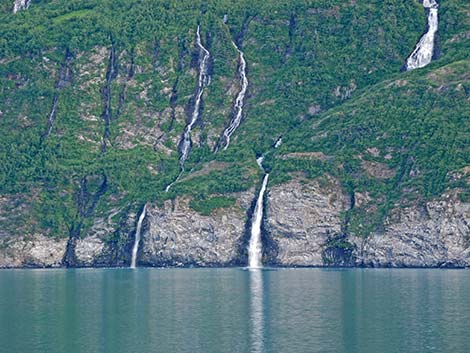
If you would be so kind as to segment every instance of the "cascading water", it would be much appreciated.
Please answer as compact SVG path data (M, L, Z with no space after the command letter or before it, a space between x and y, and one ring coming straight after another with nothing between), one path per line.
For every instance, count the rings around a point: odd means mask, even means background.
M31 2L31 0L15 0L13 9L13 13L16 13L22 10L24 10L28 8Z
M265 171L264 170L263 166L262 164L264 160L264 158L265 157L261 156L257 158L256 161L261 170Z
M421 68L427 65L432 61L434 50L435 35L438 29L438 10L439 4L434 0L424 0L423 5L428 11L428 31L423 35L412 53L407 60L406 65L406 70L409 71L414 69Z
M136 229L135 238L133 247L132 251L131 268L136 268L137 256L139 246L141 237L141 231L143 220L145 219L147 210L146 209L147 205L144 205L144 207L139 217Z
M198 24L197 31L196 44L199 49L200 54L199 57L199 71L198 84L194 109L192 114L190 123L186 126L183 135L181 143L181 150L180 163L182 167L190 152L191 146L191 131L198 119L200 110L201 101L204 90L205 87L210 84L210 77L208 74L208 67L210 55L209 51L203 46L201 42L200 31L200 27Z
M247 90L249 83L246 74L246 62L244 58L244 53L238 48L234 42L232 42L233 46L235 47L239 54L239 72L241 89L236 99L234 109L235 107L235 113L228 127L224 130L223 135L225 139L225 143L224 150L226 150L230 143L230 137L239 126L241 122L243 111L244 100Z
M59 97L57 93L56 93L53 98L53 103L51 111L48 118L48 124L46 132L41 136L41 142L51 134L55 118L57 110L58 104L58 99Z
M261 231L261 225L263 217L263 213L264 209L263 204L264 196L267 186L269 175L269 173L266 173L263 179L262 186L259 193L254 212L251 229L251 236L248 249L249 257L249 268L251 269L262 268L262 260L261 262L262 254Z
M172 186L177 182L178 182L182 174L182 171L180 171L180 172L175 180L166 186L165 191L165 192L169 192Z

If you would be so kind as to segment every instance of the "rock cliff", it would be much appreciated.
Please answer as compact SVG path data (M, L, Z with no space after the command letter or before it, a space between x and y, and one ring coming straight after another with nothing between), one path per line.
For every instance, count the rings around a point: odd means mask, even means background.
M185 198L167 202L161 207L151 207L148 212L138 264L150 266L216 266L243 265L247 262L243 257L246 240L245 234L246 210L250 207L251 193L242 193L238 198L236 206L225 209L214 210L210 216L201 215L189 207L189 200Z
M459 200L458 191L447 192L439 198L424 204L395 209L390 212L380 232L374 232L365 238L345 233L344 214L351 206L350 199L337 180L331 177L312 179L297 177L288 182L270 187L265 201L266 213L263 223L264 263L273 266L354 266L377 267L470 267L470 204ZM162 206L151 205L143 225L142 241L139 249L138 266L245 266L247 259L246 251L250 210L256 194L253 189L248 192L236 194L236 204L228 208L216 209L209 215L201 215L189 206L189 197L166 201ZM95 224L85 236L77 240L75 251L76 262L72 265L79 267L102 266L128 266L132 241L135 230L136 214L130 213L123 223L112 222L112 217L95 220ZM0 267L61 267L67 243L66 239L57 239L38 234L16 237L4 235L0 238ZM119 234L118 238L110 238L110 234Z
M440 199L428 202L421 206L409 207L401 209L395 209L386 220L383 232L374 234L366 239L354 239L353 241L357 246L357 265L377 267L464 267L470 265L470 203L461 202L455 192L444 194Z
M322 186L318 180L312 181L304 179L295 179L287 183L274 186L269 192L267 201L266 230L268 236L274 243L277 250L269 260L273 265L292 266L320 266L324 265L323 251L329 240L341 233L342 225L341 212L347 209L349 202L338 182L332 179L324 179Z

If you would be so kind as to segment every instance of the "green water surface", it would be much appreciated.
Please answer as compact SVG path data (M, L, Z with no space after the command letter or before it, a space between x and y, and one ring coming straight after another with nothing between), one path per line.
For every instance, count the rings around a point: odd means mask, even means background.
M314 352L389 353L470 353L470 272L466 270L385 270L359 269L350 270L290 269L251 271L240 269L82 269L78 270L0 270L0 353L82 353L107 352L113 353L188 352L268 352L291 353Z

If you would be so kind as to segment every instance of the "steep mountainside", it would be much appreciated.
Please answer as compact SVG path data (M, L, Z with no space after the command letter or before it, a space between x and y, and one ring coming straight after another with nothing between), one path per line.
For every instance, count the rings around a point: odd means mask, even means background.
M433 2L406 1L320 0L296 1L156 1L38 0L26 1L0 0L0 267L41 266L129 266L139 217L145 206L136 264L152 266L225 266L246 264L251 220L263 175L255 160L263 154L265 171L270 173L262 223L263 263L272 265L313 266L466 266L470 264L470 5L464 0ZM438 6L438 23L431 64L406 72L408 58L427 29L428 7Z

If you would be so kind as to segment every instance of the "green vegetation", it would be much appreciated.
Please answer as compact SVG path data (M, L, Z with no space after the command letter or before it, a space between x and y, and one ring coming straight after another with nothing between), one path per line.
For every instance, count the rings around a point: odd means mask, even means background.
M328 0L283 1L194 1L106 0L34 1L28 10L12 15L12 0L0 1L0 195L31 206L21 220L52 236L67 236L72 225L82 219L85 232L95 217L107 217L112 210L135 211L146 202L159 202L185 194L192 198L191 207L205 215L215 209L232 206L235 200L222 194L246 190L258 184L262 177L255 162L256 156L267 152L265 165L272 171L271 184L285 182L297 171L311 178L329 174L339 179L347 192L367 194L369 200L344 215L350 220L350 231L363 236L380 226L389 209L437 197L449 187L462 187L461 200L468 198L468 183L456 181L449 176L470 164L469 7L465 0L447 0L440 5L439 58L426 68L403 74L400 69L425 28L425 13L418 1L352 1ZM204 45L210 49L212 81L205 91L202 117L193 133L193 148L180 180L166 194L165 187L179 176L178 145L196 86L197 52L194 47L195 30L199 22ZM231 42L238 39L248 64L249 90L245 106L245 116L227 151L212 152L229 118L239 86L237 69L238 55ZM105 174L108 189L97 201L92 216L81 217L77 200L84 176L93 180ZM116 54L116 76L109 79L110 125L106 153L100 151L106 123L102 117L106 100L104 90L112 49ZM51 134L42 141L55 96L59 99ZM210 162L223 163L225 167L203 172ZM278 150L271 148L280 135L284 142ZM9 229L4 220L0 220L1 229Z
M232 197L220 196L215 196L207 199L192 199L190 203L190 207L203 215L210 215L213 210L221 208L227 208L235 205L236 199Z

